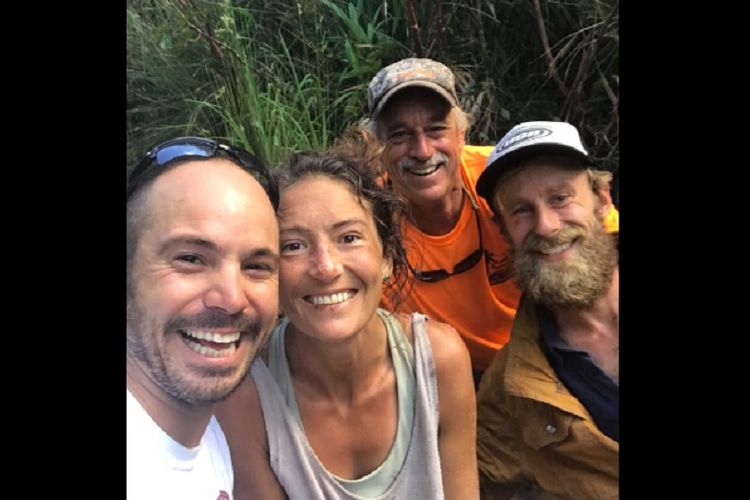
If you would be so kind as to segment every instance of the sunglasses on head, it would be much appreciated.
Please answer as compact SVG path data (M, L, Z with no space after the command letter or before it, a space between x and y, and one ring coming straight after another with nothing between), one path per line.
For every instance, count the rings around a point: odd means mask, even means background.
M480 209L475 204L470 195L469 195L474 211L479 237L479 247L465 258L455 264L453 271L449 273L446 269L428 270L426 271L415 269L409 264L409 268L416 279L425 282L438 282L467 271L474 267L481 259L484 253L481 226L478 213Z
M226 155L255 178L267 193L275 210L278 209L279 197L277 186L268 170L260 160L245 150L232 146L220 143L214 140L200 137L181 137L161 143L150 150L133 170L128 179L127 188L127 198L129 199L133 193L150 180L159 175L155 167L163 167L172 162L179 160L187 160L191 158L211 158L221 155Z

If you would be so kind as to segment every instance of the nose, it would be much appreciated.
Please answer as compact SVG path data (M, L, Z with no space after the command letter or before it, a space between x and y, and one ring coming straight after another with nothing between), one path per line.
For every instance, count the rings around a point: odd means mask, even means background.
M235 314L242 311L248 307L249 303L246 291L245 279L240 268L226 266L216 271L212 279L213 281L204 299L205 306L210 309L218 309L223 311L228 314Z
M334 245L319 245L311 255L310 274L313 278L326 281L331 280L339 276L343 271L343 267L340 260L340 257Z
M548 207L542 206L537 209L536 216L535 232L542 237L550 237L556 233L560 228L560 218L556 211Z
M429 160L433 155L435 150L429 137L425 133L419 132L414 135L411 147L410 155L414 158L423 161Z

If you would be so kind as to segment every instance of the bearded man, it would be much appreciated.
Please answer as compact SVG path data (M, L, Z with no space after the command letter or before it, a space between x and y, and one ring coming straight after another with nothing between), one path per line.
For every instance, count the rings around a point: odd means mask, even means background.
M498 143L476 185L477 193L488 201L500 223L500 230L512 248L516 277L522 295L508 345L498 353L481 380L478 396L477 452L483 498L510 498L513 494L529 498L619 498L619 277L616 236L606 232L604 220L613 203L609 191L612 173L590 169L591 162L575 127L565 122L527 122L516 126Z

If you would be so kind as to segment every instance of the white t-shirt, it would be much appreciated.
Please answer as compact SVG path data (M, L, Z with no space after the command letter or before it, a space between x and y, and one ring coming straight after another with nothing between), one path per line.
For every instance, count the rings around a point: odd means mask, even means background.
M173 439L158 426L128 390L127 393L127 498L134 500L164 500L168 499L181 500L228 500L232 499L233 473L229 450L225 436L216 419L212 417L199 445L193 448L186 448Z

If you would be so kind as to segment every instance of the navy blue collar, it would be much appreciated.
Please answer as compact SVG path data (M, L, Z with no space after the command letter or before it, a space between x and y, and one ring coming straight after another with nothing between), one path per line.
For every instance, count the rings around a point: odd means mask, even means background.
M550 350L562 351L572 353L578 353L588 357L588 353L584 351L576 349L568 345L561 337L559 333L559 329L555 319L549 308L541 304L536 304L536 311L540 329L540 335L545 346Z
M558 325L551 311L543 305L535 304L540 332L540 338L543 351L551 367L559 379L576 399L586 408L601 431L614 440L619 441L619 388L593 361L587 352L572 348L561 338Z

